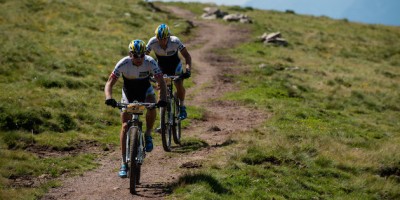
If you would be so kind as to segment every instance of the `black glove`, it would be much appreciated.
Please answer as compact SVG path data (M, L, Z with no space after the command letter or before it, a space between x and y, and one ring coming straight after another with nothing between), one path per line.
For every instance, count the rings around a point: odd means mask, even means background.
M158 100L158 104L157 102L158 107L166 107L167 106L167 102L162 100L160 100L159 102Z
M190 77L191 76L191 72L189 71L187 71L181 75L182 80L183 79L186 79Z
M111 98L112 99L106 99L105 102L106 105L111 106L115 108L117 105L117 104L116 100Z

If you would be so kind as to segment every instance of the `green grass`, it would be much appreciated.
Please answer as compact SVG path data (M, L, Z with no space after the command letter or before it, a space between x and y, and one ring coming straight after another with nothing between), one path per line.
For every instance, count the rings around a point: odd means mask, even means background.
M247 70L240 75L224 74L235 80L240 91L226 94L224 100L236 101L271 113L272 117L254 130L233 135L228 145L222 145L204 162L203 167L181 176L173 186L174 190L170 198L184 199L400 199L399 157L400 129L400 109L398 101L400 97L400 29L396 27L351 23L346 20L333 20L326 17L301 16L291 13L222 6L223 11L244 13L254 20L254 24L236 25L251 31L250 41L216 53L239 58ZM39 199L49 188L61 184L53 181L46 182L36 188L12 187L12 178L25 177L33 179L45 174L55 178L65 173L75 175L96 167L96 155L91 153L66 156L42 158L33 153L23 150L31 145L61 150L76 146L82 141L97 141L105 151L109 146L118 145L120 124L117 110L104 106L104 85L116 62L128 53L126 47L130 40L138 38L148 41L158 23L170 24L173 33L186 42L192 35L185 34L188 26L184 19L177 18L164 12L155 12L143 1L114 1L102 0L95 3L76 1L35 1L31 0L11 1L5 0L0 2L0 31L4 37L0 37L0 91L0 199ZM280 31L290 44L286 47L264 45L256 40L262 33ZM184 138L181 153L190 152L209 146L197 138ZM188 103L188 111L191 119L202 120L206 114L204 109ZM206 4L170 3L192 11L199 16ZM120 98L121 80L115 85L114 95L116 99ZM184 126L190 126L190 120L184 120ZM194 84L188 80L187 86Z
M20 200L29 199L37 199L44 195L51 188L53 188L61 186L61 183L60 183L56 181L49 181L44 183L39 187L29 188L27 187L8 190L4 193L2 193L0 197L4 199L16 199Z
M154 12L150 5L141 0L121 1L116 2L107 0L93 2L71 1L36 1L32 0L10 1L0 1L0 30L2 34L0 52L0 146L2 155L0 159L0 199L37 199L46 192L49 182L33 190L22 187L13 188L10 178L27 177L34 179L43 174L50 174L54 179L63 173L76 174L94 168L96 155L92 153L73 156L62 156L58 158L39 158L36 154L23 150L32 145L60 151L77 148L82 141L95 141L100 144L100 149L106 150L119 144L119 110L104 106L104 86L117 61L127 55L129 42L134 39L141 39L147 42L154 34L154 29L161 23L168 23L175 34L179 35L183 42L189 35L179 34L186 31L188 25L184 19L177 18L165 12ZM114 97L119 100L122 80L114 88Z
M245 8L221 7L223 11L245 13L253 19L255 23L248 25L237 25L253 31L249 42L240 44L236 47L218 53L240 59L245 65L245 72L240 75L225 75L237 80L239 91L226 94L224 100L239 101L245 105L258 108L272 114L271 118L253 131L235 134L232 139L237 143L219 149L208 161L205 167L191 174L182 176L171 198L175 199L395 199L400 198L399 154L400 128L399 120L400 78L399 52L400 40L400 29L396 27L350 23L345 20L333 20L326 17L313 17L273 11L262 11ZM256 38L266 32L278 32L290 43L287 47L261 44ZM226 189L226 193L217 193L201 176L211 177L215 185ZM202 10L201 4L192 6L183 5L190 10Z

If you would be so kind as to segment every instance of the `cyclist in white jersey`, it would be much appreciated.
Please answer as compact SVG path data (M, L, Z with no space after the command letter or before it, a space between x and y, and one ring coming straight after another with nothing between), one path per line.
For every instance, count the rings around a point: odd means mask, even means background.
M150 39L147 45L146 54L148 55L153 50L158 60L158 64L163 74L172 75L180 75L184 78L189 78L191 74L191 57L186 48L184 44L175 36L171 36L170 31L168 26L164 24L160 24L155 31L155 36ZM184 102L185 98L185 89L183 85L183 78L175 83L177 91L177 95L179 100L180 110L180 114L179 118L184 120L187 116L186 109ZM182 64L177 52L180 52L185 59L186 67L186 71L184 74L183 71Z
M122 92L122 97L121 102L128 103L132 103L133 101L155 103L156 99L154 91L149 81L150 76L153 75L160 86L160 100L157 104L161 107L165 107L167 105L166 98L166 85L164 81L162 72L158 67L157 63L151 56L145 55L146 44L140 40L133 40L129 45L129 56L124 57L117 63L106 84L104 90L106 99L105 104L115 107L117 104L116 100L112 98L112 89L121 75L124 81ZM127 122L132 118L128 113L121 112L121 117L122 125L120 135L120 142L122 157L122 162L119 176L123 178L127 176L127 167L125 157L126 152L125 143L126 134L128 126ZM146 130L145 135L146 151L150 152L153 148L151 133L156 117L156 109L148 109L146 113Z

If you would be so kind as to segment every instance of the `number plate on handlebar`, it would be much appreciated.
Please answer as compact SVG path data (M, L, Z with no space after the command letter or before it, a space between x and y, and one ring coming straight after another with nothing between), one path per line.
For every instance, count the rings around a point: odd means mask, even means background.
M143 114L144 111L146 107L145 106L145 105L130 104L128 105L127 106L125 112L136 114Z
M166 77L164 77L164 82L165 80L166 85L171 85L172 83L172 78Z

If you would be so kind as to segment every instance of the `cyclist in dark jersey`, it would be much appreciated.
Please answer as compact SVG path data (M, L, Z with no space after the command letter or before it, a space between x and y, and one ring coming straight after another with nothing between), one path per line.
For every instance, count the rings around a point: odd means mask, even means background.
M121 102L128 103L132 103L133 101L155 103L156 99L153 88L149 81L150 76L154 76L160 87L160 100L157 104L161 107L166 106L166 85L164 81L162 72L158 67L157 63L151 56L145 55L145 50L146 46L144 42L140 40L133 40L129 45L129 55L121 59L116 65L105 86L105 90L106 104L115 107L117 103L115 99L112 98L112 89L121 75L124 81L122 92L122 97ZM131 117L127 112L121 112L121 116L122 126L120 134L120 141L122 157L122 163L119 175L122 178L127 176L127 167L125 157L126 152L125 143L126 134L128 127L127 123ZM150 152L153 148L151 133L156 117L156 109L148 109L146 113L146 130L145 135L146 151Z
M158 60L158 64L163 74L172 75L181 75L185 78L189 78L191 74L191 57L186 48L184 44L175 36L171 36L170 31L168 26L164 24L160 24L155 31L155 36L150 39L147 45L146 54L149 54L153 50ZM183 85L183 81L182 79L174 83L177 90L177 96L179 100L180 110L180 114L179 118L184 120L187 116L186 109L184 102L185 98L185 89ZM184 58L186 64L184 73L181 61L179 57L178 52L180 52Z

